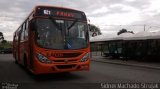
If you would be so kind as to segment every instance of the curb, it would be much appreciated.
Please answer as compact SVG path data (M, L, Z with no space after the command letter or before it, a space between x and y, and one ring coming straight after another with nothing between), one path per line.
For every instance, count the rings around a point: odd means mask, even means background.
M142 65L130 64L124 63L112 62L105 61L95 60L92 59L91 61L99 62L103 63L107 63L120 65L131 66L140 67L147 68L160 70L160 67L155 67L146 65Z

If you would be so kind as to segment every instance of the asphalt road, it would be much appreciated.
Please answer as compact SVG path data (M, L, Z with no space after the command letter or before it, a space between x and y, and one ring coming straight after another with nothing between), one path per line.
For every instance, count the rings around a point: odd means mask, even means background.
M97 88L101 88L101 83L160 83L160 70L156 69L150 69L138 67L122 65L111 64L98 62L92 61L91 63L91 67L90 71L85 71L66 73L51 74L39 75L37 76L33 75L22 67L21 66L14 63L14 60L11 54L0 54L0 78L1 88L6 89L2 87L4 86L6 85L4 83L14 84L18 84L19 87L17 89L30 89L34 88L45 89L57 89L65 87L69 87L69 89L83 89L87 89L91 87L94 87L91 89Z

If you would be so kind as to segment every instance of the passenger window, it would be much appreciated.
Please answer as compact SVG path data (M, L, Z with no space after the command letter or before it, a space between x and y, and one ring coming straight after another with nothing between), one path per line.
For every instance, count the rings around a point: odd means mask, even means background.
M28 19L25 24L25 39L28 39Z
M21 39L19 40L23 41L24 39L24 25L22 25L21 32Z

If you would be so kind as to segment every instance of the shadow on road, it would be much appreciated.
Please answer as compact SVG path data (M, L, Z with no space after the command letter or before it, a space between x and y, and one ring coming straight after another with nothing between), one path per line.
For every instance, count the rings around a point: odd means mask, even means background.
M68 80L70 80L68 81L80 79L84 78L81 76L75 75L77 74L69 73L57 73L53 74L49 74L37 75L32 75L32 79L33 77L36 81L40 82L53 81L63 81L64 82Z
M6 81L21 82L33 82L31 83L36 82L60 82L65 83L67 81L72 81L70 82L77 80L82 80L86 77L76 72L66 73L60 73L48 74L38 75L34 75L29 71L22 66L18 64L16 64L12 56L12 54L1 54L0 57L0 65L1 71L2 71L4 72L0 72L0 81Z
M26 72L26 74L34 80L36 81L34 82L58 82L58 81L62 83L65 83L67 81L72 81L73 79L73 81L78 79L82 79L86 77L81 76L76 73L72 72L57 73L44 74L36 75L32 74L29 70L25 69L23 66L19 65L21 69L25 72Z

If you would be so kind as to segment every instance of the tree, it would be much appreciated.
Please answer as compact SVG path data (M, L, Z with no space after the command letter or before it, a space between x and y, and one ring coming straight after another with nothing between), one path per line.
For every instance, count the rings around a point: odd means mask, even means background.
M127 29L123 29L125 28L121 29L118 33L117 31L117 35L119 35L123 33L130 33L134 34L134 32L132 31L127 31Z
M100 28L92 24L90 24L90 31L92 34L91 33L92 37L94 35L95 37L95 33L97 35L101 35L102 34Z
M3 49L8 48L12 48L12 43L7 41L8 40L3 40L0 45L0 50Z
M0 32L0 41L3 41L4 39L3 34L4 33Z
M134 32L132 31L127 31L130 33L134 34Z
M0 43L4 44L7 43L7 40L4 40Z
M127 32L127 30L123 28L124 29L122 29L116 34L119 35L123 33Z

